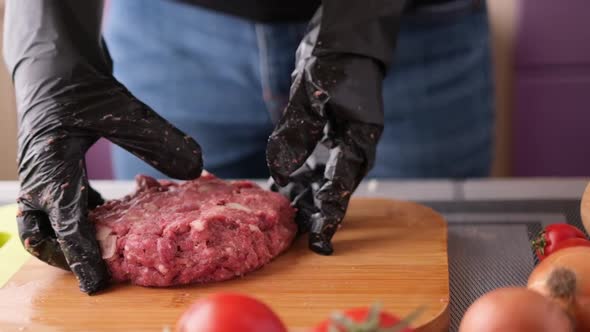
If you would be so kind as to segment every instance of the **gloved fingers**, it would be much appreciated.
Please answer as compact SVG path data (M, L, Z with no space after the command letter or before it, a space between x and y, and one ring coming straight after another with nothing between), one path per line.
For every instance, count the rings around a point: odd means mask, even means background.
M113 126L105 134L108 139L129 151L166 175L178 179L187 180L199 177L203 167L201 147L194 139L184 133L167 121L146 105L136 100L130 100L127 104L126 110L116 117L110 117L105 120Z
M47 213L39 209L35 208L35 204L32 200L32 195L22 195L19 199L19 207L17 215L17 224L21 241L25 249L34 256L43 261L49 264L66 270L70 270L68 263L62 251L61 246L58 240ZM88 185L88 207L93 208L105 202L99 193ZM62 182L59 186L65 186Z
M93 293L106 286L111 279L101 255L93 226L87 221L88 205L100 202L100 195L93 190L89 198L89 184L87 178L84 156L87 150L97 139L90 133L78 131L76 127L67 127L71 123L64 123L60 129L46 130L45 134L34 136L28 135L22 136L19 160L19 175L21 182L21 192L19 203L25 217L20 222L22 241L32 236L36 244L44 240L44 256L63 265L62 254L68 267L77 276L82 292ZM31 214L30 211L43 212Z
M89 203L95 204L98 200L97 194L94 190L91 198L95 202L89 202L89 187L83 157L84 153L82 149L88 145L84 140L65 139L60 146L67 145L67 148L53 148L52 159L42 155L40 159L41 163L36 165L35 170L24 182L27 194L40 210L46 214L47 219L39 219L39 229L43 229L43 225L50 226L56 239L59 249L54 245L48 248L64 256L68 266L77 278L82 291L91 294L105 287L110 280L110 276L101 254L95 235L94 227L87 220ZM43 233L51 233L48 229Z
M290 181L286 186L280 187L271 179L271 190L279 193L286 197L297 210L295 220L298 226L299 233L304 233L308 232L311 226L311 216L318 211L314 202L314 195L323 181L323 175L324 165L320 165L313 163L308 160L306 163L292 175Z
M296 208L295 221L298 227L298 233L305 233L309 231L310 225L308 216L311 215L310 211L315 211L315 207L313 203L313 194L310 186L306 187L300 184L291 182L282 187L277 185L271 177L272 184L271 184L270 190L279 193L290 200L292 207Z
M309 238L309 248L319 254L328 255L332 254L333 250L331 243L332 238L344 217L355 183L360 164L357 156L349 155L350 151L347 146L338 146L331 149L323 185L314 195L314 201L317 211L309 216L310 229Z
M44 212L37 210L23 211L19 206L19 211L17 215L17 221L19 236L24 247L28 252L42 261L65 270L69 270L69 267L58 242L55 233L52 228L48 217Z
M327 122L324 109L329 97L323 90L317 89L309 82L303 82L300 76L294 86L292 95L288 105L276 128L270 136L268 141L266 153L267 162L271 175L278 185L285 186L289 181L291 174L301 167L314 150L323 135L323 130Z
M70 180L68 186L56 195L56 199L53 205L48 207L48 214L62 251L67 260L70 267L78 279L81 291L91 294L105 288L111 277L102 258L98 243L96 239L94 227L88 221L88 184L85 178L85 174L80 174L79 176Z
M93 188L89 185L88 188L88 209L93 209L100 205L104 204L104 200L100 194Z
M201 148L197 142L167 121L148 106L137 99L123 86L112 78L104 78L82 83L76 86L76 103L69 105L73 115L70 123L74 126L99 137L104 137L127 150L166 175L175 178L184 180L197 178L201 174L202 168Z
M354 121L345 121L334 125L334 144L330 151L330 155L326 165L323 184L315 194L315 206L319 211L310 216L311 227L309 237L309 248L320 254L329 255L333 252L331 240L345 215L351 195L372 166L375 156L376 146L382 130L381 126L362 123Z

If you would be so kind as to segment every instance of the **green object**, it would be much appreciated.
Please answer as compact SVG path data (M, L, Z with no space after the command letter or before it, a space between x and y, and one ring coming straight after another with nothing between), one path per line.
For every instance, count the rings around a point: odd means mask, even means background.
M17 207L14 203L13 205L3 206L0 207L0 288L4 287L5 285L10 279L22 266L31 256L23 247L19 239L15 217L17 213Z

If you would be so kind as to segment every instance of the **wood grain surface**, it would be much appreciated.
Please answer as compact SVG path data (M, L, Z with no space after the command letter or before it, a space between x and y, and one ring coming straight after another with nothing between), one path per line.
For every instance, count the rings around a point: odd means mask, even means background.
M327 257L308 252L305 237L298 238L290 250L263 268L240 279L214 284L161 289L139 287L125 284L117 285L98 295L88 296L78 290L76 280L71 274L51 267L32 258L0 291L0 331L162 331L165 326L172 326L188 305L201 296L215 292L227 291L251 294L270 305L293 331L302 331L328 316L335 310L369 305L377 301L383 304L385 310L404 316L421 306L426 306L426 310L414 324L419 332L449 331L449 289L447 247L447 226L442 217L431 209L412 203L378 199L357 199L352 202L346 220L334 239L335 255Z

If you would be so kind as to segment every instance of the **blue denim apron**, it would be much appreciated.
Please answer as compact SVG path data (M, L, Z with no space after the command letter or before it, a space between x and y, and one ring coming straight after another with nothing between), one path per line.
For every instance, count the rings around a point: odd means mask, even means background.
M131 92L200 143L203 149L205 166L209 171L226 178L262 178L268 176L265 160L266 140L273 128L268 112L283 109L287 102L296 49L306 27L306 22L277 24L258 23L169 0L112 0L106 20L105 37L115 64L114 74ZM485 8L474 10L455 9L451 7L435 8L426 14L405 16L402 23L392 67L384 82L385 130L378 146L377 159L370 177L398 177L402 178L453 177L457 178L487 176L490 168L493 130L493 102L488 23ZM129 179L139 173L162 177L158 172L122 149L116 148L113 153L115 175L119 179Z

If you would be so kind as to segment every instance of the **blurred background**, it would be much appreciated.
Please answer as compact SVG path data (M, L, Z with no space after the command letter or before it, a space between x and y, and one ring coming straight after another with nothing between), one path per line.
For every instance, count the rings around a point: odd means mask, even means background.
M493 177L590 176L590 154L586 153L585 143L590 141L590 38L590 34L582 32L590 30L590 1L584 0L487 0L492 30L494 64L496 123L495 154L493 168ZM14 98L9 76L4 66L0 66L0 143L0 180L16 180L15 152L16 148L16 123ZM92 148L87 157L90 176L95 179L110 179L112 175L108 142L101 141ZM0 0L0 8L3 18L4 0Z

